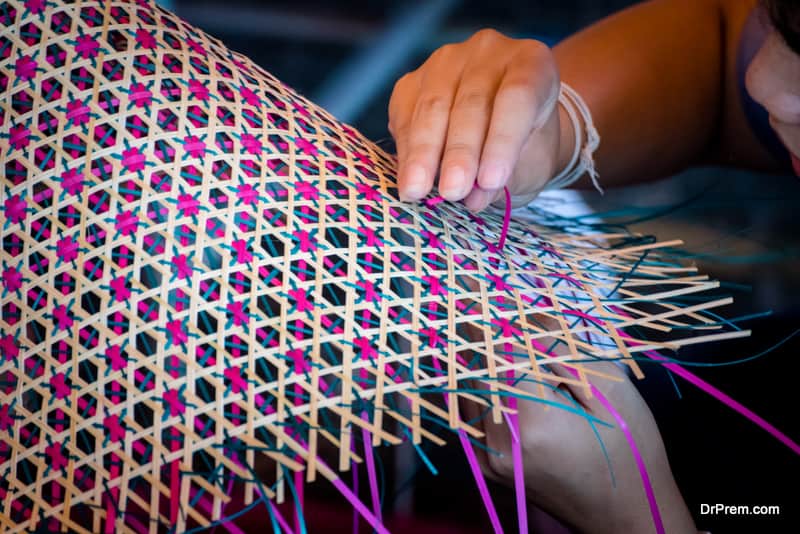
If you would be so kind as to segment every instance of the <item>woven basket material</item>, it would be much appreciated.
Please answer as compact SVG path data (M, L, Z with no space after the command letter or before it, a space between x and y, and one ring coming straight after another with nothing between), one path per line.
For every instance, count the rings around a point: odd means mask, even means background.
M513 221L501 250L502 216L469 214L462 206L432 199L415 206L398 201L392 157L218 41L149 2L98 1L0 1L0 207L2 215L0 379L0 530L12 533L44 528L82 532L178 529L209 525L224 515L231 479L248 480L246 497L284 498L286 472L303 469L309 481L320 475L335 481L338 471L318 459L321 447L334 448L339 471L362 459L350 443L366 428L375 445L427 440L442 443L443 427L481 434L460 419L459 406L466 398L490 407L496 421L509 409L497 398L517 391L504 377L510 369L543 379L549 362L568 359L587 389L594 359L621 358L639 375L633 356L647 349L675 348L696 338L646 341L637 332L665 332L675 326L712 324L700 311L721 301L683 308L673 298L715 286L704 277L657 257L657 244L614 245L629 236L580 233ZM252 483L256 456L268 456L277 466L273 479ZM466 380L484 381L487 395L469 393ZM423 392L448 392L447 402L439 405ZM567 356L553 358L553 347L561 347Z

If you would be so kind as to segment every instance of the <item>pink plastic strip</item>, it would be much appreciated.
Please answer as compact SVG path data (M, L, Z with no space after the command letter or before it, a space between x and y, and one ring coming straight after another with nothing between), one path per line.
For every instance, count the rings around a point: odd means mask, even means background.
M389 532L383 524L340 478L338 477L331 481L334 486L350 503L372 527L378 534L389 534ZM333 472L322 459L318 457L316 463ZM308 449L307 445L301 442L301 446L307 451Z
M797 443L771 424L737 401L713 386L677 364L669 362L667 358L663 357L655 351L644 351L646 356L654 360L663 362L664 367L677 374L700 389L709 394L763 429L794 452L800 456L800 447ZM611 308L625 318L630 318L630 315L616 307ZM615 330L623 338L631 339L630 335L619 329ZM632 342L634 346L640 343Z
M592 385L592 391L616 421L626 438L637 465L644 488L656 529L658 534L664 534L663 523L652 486L648 472L635 441L625 421L608 400ZM512 440L512 451L514 466L515 489L517 504L520 532L527 532L527 517L525 497L524 474L522 462L521 444L519 442L518 422L515 414L513 418L515 424L509 426L516 430L517 440ZM504 187L505 201L504 220L500 240L498 245L501 250L504 246L508 232L512 207L510 193L507 187ZM512 398L508 405L516 409L516 399ZM570 369L573 374L578 374Z
M234 484L234 480L235 479L231 478L228 483L226 493L228 495L232 495ZM233 534L244 534L238 527L234 527L224 526L227 530ZM228 503L221 505L221 511L220 516L225 518L225 509ZM234 522L230 521L223 524L224 525L232 525ZM208 505L209 511L211 510L211 504ZM214 529L211 534L215 534L216 528ZM194 496L196 492L192 491L192 495ZM204 501L206 499L200 499Z
M512 454L514 485L516 501L518 521L518 526L520 534L527 534L528 530L527 513L527 503L522 448L520 437L518 414L506 414L506 418L509 424L509 429L512 436ZM504 348L509 362L513 363L513 357L511 354L513 349L510 343L505 343ZM506 216L510 217L510 196L506 187ZM517 410L518 406L517 399L512 397L507 401L510 408ZM511 383L514 379L514 371L508 371L506 375Z
M359 491L359 476L358 463L352 460L351 461L352 489L354 494L358 495ZM352 521L353 529L353 534L359 534L360 529L359 520L360 516L357 510L353 509L353 517ZM351 451L355 452L355 441L351 439Z
M513 441L519 441L520 439L518 431L518 424L515 427L510 414L504 412L503 414L507 422Z
M256 485L255 490L258 495L265 500L266 503L272 512L278 523L285 533L291 534L293 529L291 528L289 524L280 512L279 508L268 498L261 492L258 486Z
M504 187L505 203L504 212L504 216L500 239L498 244L498 248L502 250L505 244L506 239L509 231L512 207L511 198L510 193L507 187Z
M517 414L505 414L508 422L512 437L512 455L514 479L514 484L516 500L519 530L520 534L525 534L528 532L527 511L527 504L523 462L522 447L519 436L519 423ZM516 399L512 398L509 401L509 406L513 409L517 409L517 404Z
M288 534L292 533L292 530L287 520L283 516L280 512L279 508L273 504L274 503L267 498L267 504L270 508L278 523L281 528ZM260 493L258 489L256 491Z
M125 526L132 528L132 531L138 534L148 534L150 528L138 520L130 516L125 516Z
M627 441L637 466L645 493L646 495L657 534L664 534L664 530L663 523L652 486L647 468L642 458L638 447L627 425L624 420L609 401L600 392L595 386L590 384L592 392L598 399L616 421L624 435ZM535 340L531 342L544 353L550 355L546 348L540 343ZM573 376L578 376L577 371L567 368Z
M468 463L475 479L482 500L490 519L495 534L502 534L503 530L489 491L485 479L474 451L465 432L459 428L458 433L461 444L467 458Z
M177 524L180 507L180 488L181 484L180 467L180 462L176 459L170 463L170 518L171 524ZM171 427L171 435L173 439L170 446L170 450L174 451L178 450L179 446L178 440L179 434L176 427Z
M294 474L294 483L297 496L296 506L294 508L294 518L295 534L303 534L303 523L302 514L303 516L305 511L304 500L304 471L296 471Z
M225 521L215 526L211 534L216 531L217 527L221 527L223 528L232 534L247 534L237 526L234 521ZM201 498L197 501L196 505L206 512L211 514L213 507L212 503L209 499ZM193 499L199 491L197 488L190 487L190 498ZM224 506L223 508L223 515L224 513Z
M613 406L595 386L591 385L592 392L612 416L615 420L625 436L637 465L648 502L656 530L658 534L665 534L663 523L647 469L635 440L622 416L616 410Z
M785 434L751 410L718 389L677 364L669 362L667 358L663 357L655 351L644 351L645 356L657 361L664 362L663 366L712 396L760 427L789 448L796 454L800 455L800 446ZM617 333L624 338L631 339L630 335L621 330L617 329ZM631 317L615 307L615 311L626 317ZM632 342L634 346L639 343Z
M800 446L785 434L751 410L718 389L698 377L677 364L671 363L663 363L665 367L715 398L735 411L739 413L766 431L779 441L788 447L796 454L800 455ZM667 359L653 351L646 351L645 354L652 359L660 361Z
M295 489L296 493L295 506L293 512L293 520L294 530L294 534L302 534L304 523L303 519L305 507L304 494L304 475L303 471L296 471L293 475ZM306 365L302 352L298 351L293 353L293 372L298 375L304 372ZM302 404L302 388L297 382L294 386L295 401L294 402L295 406ZM298 341L303 339L301 320L296 320L296 326L298 326ZM301 268L305 268L305 261L300 261ZM295 460L300 461L302 460L299 455L295 455ZM300 275L301 280L304 280L304 276Z
M365 457L367 466L368 480L373 510L376 517L382 522L382 515L379 490L378 487L375 461L372 446L371 434L366 428L362 428L362 436L363 440ZM360 370L360 377L364 380L368 379L368 374L365 368ZM360 416L363 421L369 422L367 411L362 411ZM366 353L362 353L362 360L368 360Z
M367 506L363 504L353 492L347 486L341 479L337 478L332 481L334 486L350 503L379 534L389 534L389 532L378 518L374 515L372 513Z
M495 507L481 468L469 439L463 429L458 430L459 439L476 483L480 495L495 533L496 534L503 534L503 530ZM433 363L436 370L442 375L441 364L437 358L433 358ZM448 393L443 394L446 404L448 401Z
M278 507L274 505L272 501L263 494L257 484L254 488L255 492L259 495L270 509L276 518L282 531L288 534L292 534L292 529L280 512ZM237 527L233 521L226 521L221 525L232 534L246 534L242 530ZM210 512L212 509L212 504L206 499L200 499L199 504L203 509ZM231 480L228 486L228 495L232 495L233 480ZM243 465L235 457L231 459L238 467ZM198 490L192 488L190 491L191 496L194 497ZM222 506L222 513L224 514L225 505Z
M371 434L367 429L362 429L367 470L373 511L378 520L382 522L382 516L379 491L378 490L377 478L375 461L371 441ZM366 413L362 413L362 418L366 418Z

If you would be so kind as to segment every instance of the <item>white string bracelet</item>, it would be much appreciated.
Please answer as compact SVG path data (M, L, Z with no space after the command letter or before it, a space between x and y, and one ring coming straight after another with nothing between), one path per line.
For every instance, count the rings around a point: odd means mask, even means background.
M595 188L602 194L604 192L598 181L598 177L594 164L593 154L599 145L600 137L594 126L588 107L577 92L565 83L561 81L558 101L564 108L572 123L575 140L573 153L565 169L549 181L545 188L547 190L566 188L574 183L586 173L588 173ZM587 142L583 143L583 133L585 129Z

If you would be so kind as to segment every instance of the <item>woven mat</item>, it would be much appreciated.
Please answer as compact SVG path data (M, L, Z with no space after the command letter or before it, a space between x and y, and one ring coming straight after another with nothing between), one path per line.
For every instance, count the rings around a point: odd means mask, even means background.
M457 428L478 439L482 434L461 419L461 402L479 403L498 421L511 408L497 399L518 393L505 374L512 370L588 388L596 359L620 358L638 377L637 354L725 336L702 311L728 302L715 299L689 305L679 297L716 287L714 282L658 254L668 243L512 221L501 249L502 215L476 214L433 197L414 206L397 200L394 158L213 38L147 1L0 1L0 178L2 315L0 321L0 530L11 533L43 528L83 532L162 531L207 526L225 516L231 480L246 481L246 500L285 498L289 472L334 480L362 457L353 443L365 428L374 446L426 440L441 444ZM261 456L272 459L275 475L255 482L252 468ZM547 366L557 360L577 371L575 380L547 374ZM330 466L319 457L322 448L335 450ZM464 384L483 383L485 395ZM444 404L429 394L449 393Z

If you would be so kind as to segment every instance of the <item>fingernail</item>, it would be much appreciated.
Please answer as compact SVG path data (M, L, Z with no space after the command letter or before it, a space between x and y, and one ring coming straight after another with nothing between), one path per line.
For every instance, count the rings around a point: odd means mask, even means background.
M457 201L464 197L467 191L465 186L466 178L465 172L459 166L453 166L447 168L444 172L441 179L441 184L439 192L444 199L452 201Z
M481 169L480 175L478 179L478 183L482 189L491 190L500 189L504 184L506 176L506 171L503 165L495 163L490 163Z
M426 172L424 168L417 164L410 164L406 172L406 176L404 186L404 196L409 199L421 199L426 193L425 189L426 185Z

